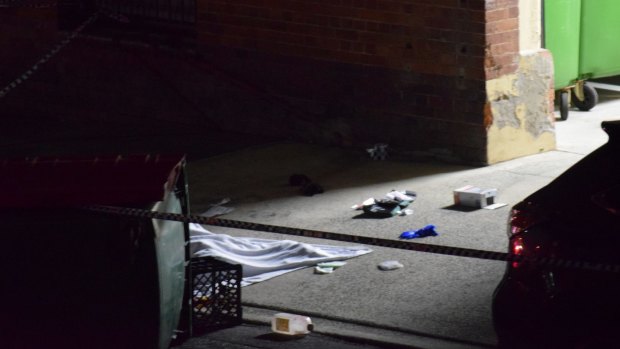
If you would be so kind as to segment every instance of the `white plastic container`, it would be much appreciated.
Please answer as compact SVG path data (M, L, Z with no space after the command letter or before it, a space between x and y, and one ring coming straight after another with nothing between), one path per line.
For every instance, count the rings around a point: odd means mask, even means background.
M312 322L310 318L306 316L292 314L286 313L278 313L273 316L271 323L272 331L279 334L295 336L304 335L309 333L313 330L313 326Z

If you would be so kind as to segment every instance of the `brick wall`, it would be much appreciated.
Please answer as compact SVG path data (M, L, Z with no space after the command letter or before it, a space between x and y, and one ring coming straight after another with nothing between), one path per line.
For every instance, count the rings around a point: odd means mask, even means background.
M483 120L485 97L485 80L488 74L504 74L508 69L505 55L494 53L510 49L505 43L510 37L496 36L497 45L485 46L489 31L505 30L504 16L509 17L515 14L508 10L506 14L485 12L485 0L411 0L407 1L367 0L316 1L310 0L198 0L197 30L199 43L208 57L217 67L285 99L306 116L300 117L315 126L313 130L298 126L320 141L346 145L366 145L376 142L387 142L396 148L417 151L429 151L445 156L473 162L484 162L485 138ZM494 16L496 28L490 28L485 25L486 16ZM504 9L502 3L498 2L493 6ZM295 125L294 119L285 121Z
M289 55L295 55L332 61L399 69L407 68L426 73L444 75L457 75L464 57L475 55L482 56L484 44L484 2L468 0L428 1L344 0L339 1L253 0L230 0L210 1L198 0L198 31L202 40L206 42ZM479 64L474 70L481 70Z
M0 85L14 80L16 72L25 70L35 63L38 58L53 46L60 37L56 31L57 26L56 15L56 11L52 8L25 8L0 8Z
M518 69L519 46L519 7L518 0L492 0L487 1L486 24L486 43L485 47L486 55L485 63L484 67L487 75L487 79L493 79L506 74L514 73Z
M130 33L122 26L105 31L112 40L98 42L82 37L51 62L33 83L4 104L4 109L23 110L22 103L35 94L41 97L36 105L30 104L31 116L53 109L56 116L87 115L101 119L123 115L132 118L182 119L191 122L254 133L286 135L292 138L346 146L364 147L381 142L390 144L394 149L424 155L435 155L448 160L485 164L487 160L486 81L516 71L518 62L518 0L197 0L197 16L194 36L166 40L172 46L183 41L183 49L193 45L191 55L153 49L157 44L141 49L135 45L127 52L125 42L145 40ZM53 33L45 40L18 40L20 47L14 52L3 51L3 60L10 62L14 68L0 70L4 80L27 65L24 58L35 57L61 35L44 27L41 32ZM21 29L9 28L1 33L20 32L25 37L43 37L22 25ZM48 25L56 25L55 14L47 12ZM33 43L42 47L26 48ZM12 20L23 24L18 16Z

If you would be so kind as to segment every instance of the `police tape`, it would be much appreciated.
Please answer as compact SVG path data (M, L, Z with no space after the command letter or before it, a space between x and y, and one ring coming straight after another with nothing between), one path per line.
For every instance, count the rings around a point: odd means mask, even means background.
M620 272L620 265L594 262L577 261L558 258L519 255L507 253L448 246L428 244L409 241L388 239L330 232L264 224L258 223L210 217L153 211L144 209L96 205L82 207L89 211L106 214L191 223L281 234L346 242L427 253L487 260L521 263L529 263L547 267L561 267L595 271L612 272L616 273Z
M59 42L41 58L30 68L13 81L0 90L0 99L4 97L13 90L30 78L41 66L47 62L78 36L85 28L96 20L99 14L96 12L65 37L62 41Z

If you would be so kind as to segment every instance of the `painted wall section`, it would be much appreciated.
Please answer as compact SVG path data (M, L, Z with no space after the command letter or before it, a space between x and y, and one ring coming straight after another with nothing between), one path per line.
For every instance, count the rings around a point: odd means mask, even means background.
M521 0L517 1L503 1L504 6L494 11L503 14L508 18L498 17L506 25L500 26L487 23L487 63L497 63L486 65L487 75L486 87L487 103L484 112L485 125L487 132L487 162L491 164L555 149L555 136L553 107L553 62L549 52L540 48L540 34L541 28L540 0ZM518 15L518 21L509 22L513 17ZM506 65L514 66L514 70L507 69Z
M487 129L488 145L488 160L489 164L555 149L555 137L553 107L553 66L550 54L546 51L542 51L520 56L518 72L508 75L487 82L487 89L489 100L489 107L486 113L491 113L493 122Z
M541 0L519 0L519 46L521 52L536 51L541 48L542 18L541 7Z

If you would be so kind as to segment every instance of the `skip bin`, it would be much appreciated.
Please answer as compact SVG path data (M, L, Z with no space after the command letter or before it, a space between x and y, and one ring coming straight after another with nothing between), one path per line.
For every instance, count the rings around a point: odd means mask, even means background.
M3 297L0 315L0 341L4 348L167 348L178 327L185 289L185 243L189 234L185 223L97 213L82 209L84 205L111 205L187 214L188 209L183 156L154 156L140 155L88 158L38 158L0 161L0 183L3 192L0 196L1 239L4 250L0 256Z
M606 77L620 74L620 48L617 44L617 39L620 34L620 2L613 0L544 0L544 37L545 47L550 50L553 56L555 73L554 85L559 97L561 119L565 120L568 116L568 109L570 103L581 110L586 111L594 107L598 102L598 94L595 88L586 83L586 79Z
M579 78L596 78L612 76L620 74L620 45L617 44L620 37L620 1L616 0L582 0L581 9L581 31L580 40L579 73Z
M580 43L581 23L581 6L582 0L544 0L544 5L543 9L544 17L544 45L552 54L554 66L554 87L557 92L557 97L560 107L560 115L562 120L568 119L568 112L571 95L571 90L575 85L579 72Z
M581 4L582 0L544 0L544 44L546 48L552 52L554 67L554 86L556 90L572 85L579 73L579 45L581 13Z

